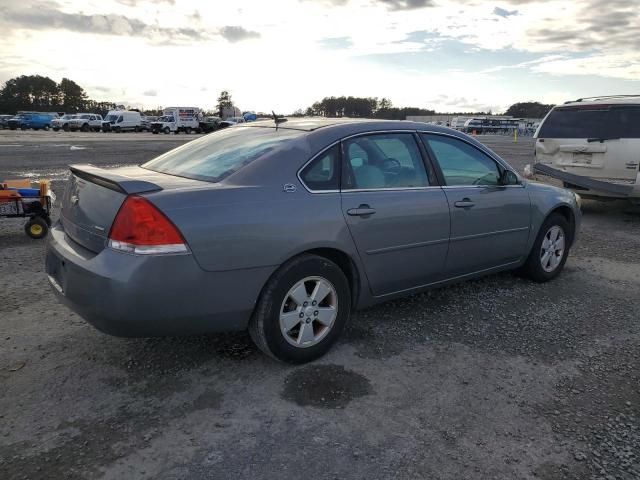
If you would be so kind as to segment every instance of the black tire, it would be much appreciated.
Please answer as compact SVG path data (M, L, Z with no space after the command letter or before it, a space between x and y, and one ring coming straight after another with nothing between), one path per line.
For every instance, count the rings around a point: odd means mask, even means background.
M525 263L518 271L519 274L536 282L542 283L552 280L560 274L566 262L572 242L573 234L570 225L564 216L558 213L552 213L541 226L531 251ZM542 244L547 234L555 225L562 230L564 236L565 244L564 250L559 264L551 271L546 271L543 267L541 259L541 252Z
M158 134L159 132L157 129L153 129L152 132L152 134Z
M163 132L165 134L169 134L170 132L170 128L168 127L164 127Z
M47 222L44 218L39 216L36 216L29 219L25 225L25 233L33 239L42 239L47 235L49 230L49 226Z
M295 258L286 263L277 270L264 287L249 324L249 332L256 345L266 354L280 361L297 364L312 361L324 355L331 347L340 335L350 315L351 307L351 293L348 281L343 272L336 264L326 258L314 255L306 254ZM331 328L324 338L314 345L307 347L297 347L289 343L280 329L280 309L290 289L304 278L316 276L328 280L334 287L337 297L337 315Z
M62 128L65 132L68 132L69 131L69 127L68 124L64 124Z
M140 129L137 125L135 128L134 126L134 132L138 133L139 131L140 133Z
M43 128L43 130L48 131L50 127L49 125L44 125Z
M83 132L88 132L89 130L89 126L86 122L85 124L83 124L80 130Z
M186 133L184 134L190 134L192 133L192 129L190 127L186 127L184 132Z
M58 127L54 127L51 129L56 132L60 130L60 128Z
M122 129L121 131L121 127L117 126L114 129L115 132L117 133L121 133Z

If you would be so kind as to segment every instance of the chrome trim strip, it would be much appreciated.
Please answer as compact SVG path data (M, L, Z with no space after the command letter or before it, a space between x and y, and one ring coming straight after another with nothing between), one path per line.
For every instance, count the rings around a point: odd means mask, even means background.
M525 187L524 183L516 185L448 185L440 187L443 189L465 189L469 188L476 189L496 189L511 188L523 188Z
M457 276L451 277L441 280L397 291L377 296L373 296L373 298L382 298L393 295L419 290L427 287L444 283L487 272L500 269L506 267L513 265L516 265L520 263L520 258L518 260L511 262L488 268Z
M428 186L424 187L396 187L382 188L360 189L341 190L342 194L351 193L369 192L388 191L404 191L427 190L431 190L436 189L440 190L442 188L439 186Z
M392 252L407 249L417 248L425 246L435 245L449 242L448 238L444 239L434 240L429 241L421 242L410 244L380 248L366 251L366 254L373 255Z
M511 229L490 232L486 232L472 235L456 237L452 237L449 242L461 241L482 238L500 234L513 233L524 231L527 231L531 228L527 226L528 227L522 227Z

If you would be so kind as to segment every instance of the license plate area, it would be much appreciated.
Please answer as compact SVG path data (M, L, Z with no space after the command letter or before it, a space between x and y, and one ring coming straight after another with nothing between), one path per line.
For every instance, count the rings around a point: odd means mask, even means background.
M572 156L572 163L575 164L591 165L593 161L593 154L591 153L579 152L574 152Z

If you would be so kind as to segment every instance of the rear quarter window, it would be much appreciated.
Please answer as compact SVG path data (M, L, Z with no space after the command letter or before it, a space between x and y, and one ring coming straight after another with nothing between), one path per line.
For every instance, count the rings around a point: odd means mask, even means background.
M208 135L200 139L190 142L159 157L141 166L150 170L184 177L213 182L218 182L238 171L248 164L273 151L305 133L303 131L281 128L277 129L265 127L232 127Z

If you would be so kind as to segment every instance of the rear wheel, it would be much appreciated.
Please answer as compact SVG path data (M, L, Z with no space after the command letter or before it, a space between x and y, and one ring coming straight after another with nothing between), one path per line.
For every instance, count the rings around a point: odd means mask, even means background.
M540 229L529 256L526 262L520 270L520 273L534 281L539 282L545 282L551 280L560 274L566 262L570 248L571 236L570 226L565 217L558 213L554 213L547 218Z
M185 134L190 134L192 133L192 129L190 127L186 127L185 130Z
M340 335L349 317L351 308L351 297L349 284L342 270L333 262L325 258L313 255L302 255L283 265L268 282L261 295L249 325L249 332L256 345L265 353L279 360L292 363L305 363L318 358L327 352Z
M43 238L47 235L49 228L47 221L43 218L39 216L30 218L25 225L25 231L28 236L34 239L39 239Z

